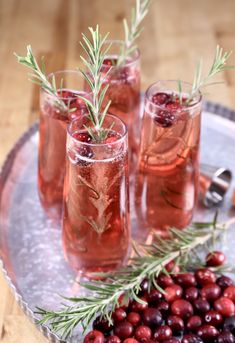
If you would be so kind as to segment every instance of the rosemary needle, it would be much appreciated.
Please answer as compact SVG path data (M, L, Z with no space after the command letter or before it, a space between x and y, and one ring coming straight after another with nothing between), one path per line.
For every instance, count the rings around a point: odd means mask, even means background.
M186 105L190 105L195 99L195 97L198 91L205 87L213 85L220 83L224 83L222 82L211 82L210 80L216 75L223 71L231 69L235 69L235 66L227 66L227 62L232 54L232 50L228 52L223 50L223 48L218 45L217 45L214 58L210 68L209 69L208 73L204 77L202 72L203 62L201 58L197 65L194 74L192 88L188 98L187 99ZM182 84L180 80L178 83L178 91L179 95L180 103L182 103Z
M102 127L106 114L111 103L111 101L108 102L105 108L101 112L102 103L109 85L102 87L102 81L105 76L110 72L111 68L110 68L105 75L101 75L101 69L106 55L110 47L110 44L106 49L102 49L107 38L108 34L106 34L103 38L99 31L99 26L97 25L95 30L90 27L89 29L91 36L91 40L84 34L82 34L82 40L80 43L87 57L80 56L86 68L86 72L81 70L84 77L91 90L92 99L91 100L81 96L78 96L83 99L87 106L89 111L89 117L93 125L93 129L86 127L92 137L95 141L103 140L106 136L109 130L101 128Z
M46 74L44 58L42 56L41 63L41 69L33 53L31 45L27 45L27 55L25 56L21 56L15 53L13 54L16 56L19 63L27 67L31 70L30 79L30 81L38 85L56 99L55 104L59 107L64 111L68 111L68 108L64 102L64 101L59 98L55 80L55 76L53 74L51 82L49 80Z
M142 22L146 16L147 15L150 3L150 0L136 0L136 4L135 8L132 9L132 13L130 25L128 25L128 23L126 19L123 20L124 29L125 37L124 43L122 47L121 53L118 59L117 64L118 66L125 62L126 58L134 51L135 51L137 47L135 43L137 39L140 35L142 30L140 26Z

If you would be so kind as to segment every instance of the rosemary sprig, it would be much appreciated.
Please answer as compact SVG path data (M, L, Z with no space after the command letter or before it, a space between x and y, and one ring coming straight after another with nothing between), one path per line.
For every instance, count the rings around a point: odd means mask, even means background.
M217 45L214 58L211 66L206 76L203 77L202 74L203 62L201 58L199 62L198 61L194 75L192 89L190 94L187 100L187 104L189 104L193 101L195 96L198 91L199 90L204 87L216 84L222 83L224 82L210 82L211 77L212 78L219 73L226 70L231 69L235 69L235 66L228 66L226 65L228 60L232 53L232 51L226 52L227 51L224 52L223 48L218 45ZM179 94L181 94L182 94L182 88L179 87ZM182 99L182 95L181 95L181 99Z
M19 63L27 67L33 72L29 74L30 76L30 81L38 85L43 89L49 93L49 94L54 96L56 100L56 105L62 109L62 110L67 112L68 108L64 102L60 99L58 95L58 91L56 85L55 77L53 74L52 79L50 83L46 74L44 57L41 58L41 69L34 55L30 44L27 47L27 55L25 56L21 56L15 53L13 54L16 56ZM64 81L61 81L61 85L62 83Z
M124 29L125 35L125 39L124 43L122 47L121 53L118 59L117 64L118 66L122 64L126 59L137 47L135 43L135 42L140 35L142 30L140 27L140 25L144 19L148 12L150 1L151 0L136 0L136 4L135 8L132 8L131 22L129 26L128 23L126 19L123 20Z
M112 324L112 311L118 306L119 302L120 296L124 294L126 299L131 298L139 302L143 302L138 296L141 286L141 282L147 277L150 281L152 286L162 292L164 292L156 281L156 277L162 272L167 273L165 266L170 260L177 260L177 263L185 266L191 259L190 255L194 249L205 244L213 239L214 236L218 236L227 228L223 225L217 225L214 228L214 223L205 223L202 229L202 222L182 231L175 229L171 229L171 239L164 240L157 236L153 244L149 245L142 245L134 249L137 254L131 261L130 265L116 272L112 273L94 274L97 276L105 278L105 281L92 281L81 285L92 292L92 296L84 297L65 298L69 301L69 304L64 304L59 311L51 311L37 307L36 313L41 315L42 319L38 322L41 324L49 323L54 331L58 332L64 337L71 335L75 327L80 323L85 331L94 318L99 314Z
M86 72L81 70L86 82L90 87L92 96L92 100L79 96L87 105L89 112L89 117L94 127L94 129L87 128L94 139L97 140L104 139L105 135L107 134L107 130L102 129L103 121L104 123L105 116L111 103L111 101L108 102L104 110L102 112L101 109L102 103L109 85L102 87L102 79L107 76L110 71L109 69L106 74L101 74L101 70L103 63L105 57L111 45L111 43L106 49L102 49L108 35L107 33L103 38L99 31L99 26L97 25L95 30L90 27L89 30L91 34L91 40L87 38L85 34L82 34L82 42L80 42L83 49L86 54L87 60L82 56L80 56L87 70Z

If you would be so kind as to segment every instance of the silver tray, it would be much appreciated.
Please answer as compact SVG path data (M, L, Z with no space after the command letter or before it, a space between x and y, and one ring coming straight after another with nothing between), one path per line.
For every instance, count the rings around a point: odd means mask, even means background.
M7 157L0 175L0 253L2 269L8 283L14 294L15 298L30 319L35 323L38 318L34 314L35 306L57 309L61 301L59 294L70 296L78 294L79 290L75 274L66 263L63 257L61 242L61 231L51 220L46 217L40 204L37 192L37 159L38 125L34 124L17 142ZM229 109L207 101L203 115L202 131L201 160L213 165L227 167L235 173L235 112ZM235 217L235 209L231 207L232 190L235 186L235 179L221 207L219 219L224 220ZM199 206L196 212L195 219L204 221L213 219L214 209L209 210ZM45 326L37 326L51 342L65 342ZM235 253L233 245L233 230L230 229L228 242L226 248L231 262L235 262ZM68 342L82 342L81 334L77 332Z

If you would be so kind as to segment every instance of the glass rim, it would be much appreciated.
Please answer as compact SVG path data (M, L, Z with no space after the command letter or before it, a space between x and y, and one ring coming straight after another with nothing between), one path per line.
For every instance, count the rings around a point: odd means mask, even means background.
M50 72L50 73L46 75L48 79L52 77L54 75L63 74L61 73L68 74L75 74L83 76L80 70L72 69L66 69L64 70L58 70L54 72ZM59 98L61 100L71 100L75 98L77 97L69 97L57 96L49 93L48 90L44 89L45 88L40 87L42 91L48 94L49 96ZM92 93L83 90L78 91L85 94L90 94Z
M150 96L150 92L153 87L157 85L165 82L168 83L177 83L180 81L178 80L173 79L169 79L167 80L159 80L151 84L147 89L145 93L145 99L147 99L154 107L159 108L163 110L165 110L167 109L163 106L165 105L158 105L153 102ZM183 105L182 104L181 109L175 109L174 112L181 111L183 107L183 109L191 109L199 105L202 101L203 96L200 90L197 90L196 95L198 98L193 104L189 105ZM191 82L181 81L181 84L184 85L192 86ZM173 111L171 110L169 109L169 111Z
M92 143L81 141L77 139L72 136L72 125L76 122L80 121L84 118L86 118L89 116L87 115L83 115L78 118L73 119L67 126L67 135L75 142L79 144L85 146L94 147L111 146L109 145L114 146L121 143L121 142L125 140L128 134L128 131L127 126L122 119L112 114L107 113L105 117L105 118L108 117L115 118L113 119L119 121L124 129L124 131L122 135L116 141L107 143Z
M136 49L131 53L133 54L137 54L129 61L125 61L125 63L120 67L124 67L129 66L137 62L140 58L141 52L140 54L140 50L137 46ZM113 40L109 39L111 40L106 40L104 43L105 46L109 44L112 44L110 48L112 48L113 45L120 45L118 46L124 45L124 40ZM110 66L103 64L102 63L102 67L105 68L110 68ZM117 66L113 66L112 68L117 68ZM108 52L107 53L108 55Z

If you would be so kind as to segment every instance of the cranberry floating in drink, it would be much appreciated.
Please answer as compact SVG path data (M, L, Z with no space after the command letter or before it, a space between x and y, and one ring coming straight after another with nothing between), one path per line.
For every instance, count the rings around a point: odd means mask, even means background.
M74 71L61 71L50 75L48 78L50 81L54 80L58 88L58 96L54 96L42 88L40 96L40 112L39 135L39 147L38 170L38 189L41 202L47 213L53 218L60 219L62 206L64 176L65 172L66 152L66 128L68 123L75 118L87 113L87 107L83 101L77 97L80 95L86 96L84 92L78 91L78 89L82 89L82 78L80 72Z
M147 91L145 97L145 109L142 127L141 143L135 191L135 204L136 214L138 217L140 230L147 229L154 229L164 236L167 236L167 229L170 227L185 228L191 221L197 199L198 187L199 161L200 128L201 116L201 93L198 91L189 102L191 85L186 83L181 83L182 93L179 93L178 81L159 81L151 86Z
M120 41L111 41L112 45L107 56L106 56L102 67L102 71L105 75L109 70L109 74L103 77L103 86L109 85L109 86L104 99L103 106L104 108L110 99L112 101L109 109L109 113L114 114L124 121L128 128L129 142L130 152L136 156L138 148L140 133L140 53L138 49L136 49L121 62L123 63L119 63L120 56L122 52L124 42Z
M106 134L98 140L94 140L90 135L93 129L91 121L87 117L83 117L72 122L68 127L67 150L67 168L65 180L64 199L63 232L63 245L66 258L74 269L88 273L94 271L102 271L114 269L123 264L127 257L130 233L129 226L128 170L127 133L124 123L118 118L111 115L106 115L102 127L102 132ZM85 135L88 141L84 140Z

